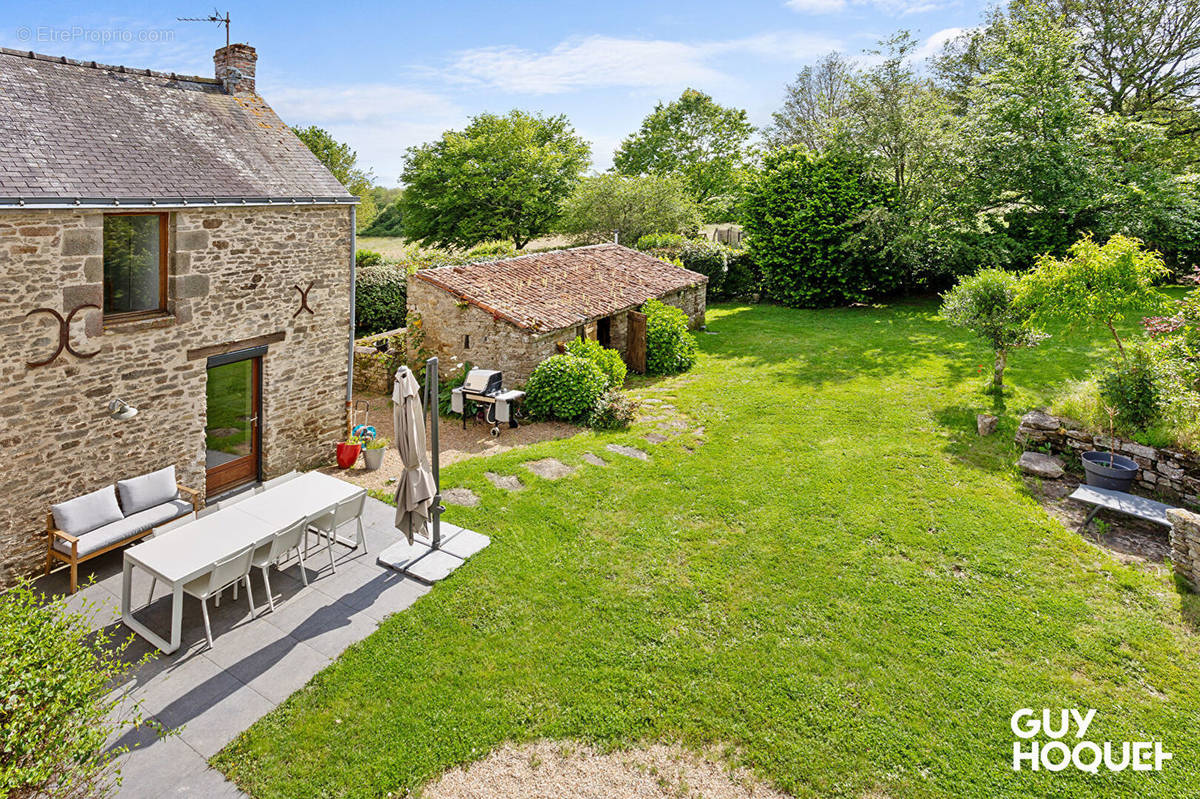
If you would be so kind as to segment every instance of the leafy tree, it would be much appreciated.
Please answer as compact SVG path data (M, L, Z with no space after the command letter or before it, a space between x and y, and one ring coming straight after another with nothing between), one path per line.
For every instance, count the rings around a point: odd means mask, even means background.
M678 100L666 105L660 102L644 120L639 130L625 139L614 155L614 170L620 174L637 175L674 176L680 179L696 202L703 206L708 221L725 221L737 195L750 159L749 139L753 131L745 110L722 107L708 95L693 89L686 89Z
M773 123L763 132L769 147L776 148L792 145L801 145L816 153L824 152L839 139L839 134L851 119L851 98L857 70L837 51L828 54L814 65L804 67L793 82L786 87L783 107L772 115Z
M875 176L862 159L838 151L818 156L792 146L768 153L760 176L752 183L747 193L743 218L749 252L762 271L763 288L770 297L788 306L817 307L868 301L901 287L903 278L890 269L879 251L876 238L869 235L872 210L887 211L894 202L894 191Z
M614 231L619 233L620 240L631 246L642 236L652 233L684 233L697 229L700 222L699 209L677 178L670 176L626 176L609 173L583 179L563 204L559 230L584 241L595 242L612 240Z
M398 237L404 235L402 205L401 200L398 198L382 208L370 225L359 231L363 236Z
M986 212L1004 211L1016 234L1032 240L1037 251L1058 250L1077 233L1080 218L1099 192L1102 181L1091 146L1098 138L1098 120L1092 113L1082 79L1076 34L1042 7L1005 26L1003 35L983 42L983 58L993 68L975 79L968 91L969 102L963 140L967 156L965 181L971 207Z
M336 141L328 131L314 125L304 128L291 128L294 132L348 191L361 199L355 215L360 228L368 227L378 212L378 207L373 187L374 175L369 169L363 169L358 165L357 154L349 145Z
M1003 391L1003 376L1009 353L1014 348L1036 345L1044 337L1030 327L1027 312L1016 305L1019 279L1011 273L997 269L983 269L970 276L962 278L952 289L943 295L941 314L950 324L970 330L989 344L994 352L992 387L995 391Z
M438 141L409 149L402 179L406 186L399 205L406 236L438 246L467 248L494 239L511 239L518 250L534 238L549 231L558 218L560 203L572 192L589 160L591 148L576 134L565 116L544 117L514 110L503 116L487 113L473 117L463 131L447 131Z
M1034 320L1064 318L1079 324L1105 327L1111 333L1121 358L1125 358L1125 347L1114 326L1130 314L1162 311L1170 307L1169 298L1154 288L1154 282L1167 273L1161 257L1156 251L1145 249L1139 240L1117 234L1102 246L1088 234L1072 245L1066 258L1057 258L1047 255L1040 257L1035 268L1021 282L1017 298L1018 307Z

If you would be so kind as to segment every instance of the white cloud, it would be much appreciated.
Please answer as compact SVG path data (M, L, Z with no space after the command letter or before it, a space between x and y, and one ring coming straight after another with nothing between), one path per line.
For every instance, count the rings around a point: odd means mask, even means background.
M911 55L911 61L919 63L938 54L946 44L969 30L969 28L957 27L950 27L938 31L928 37Z
M710 87L730 80L710 62L726 54L749 55L765 58L804 59L840 46L836 40L795 32L764 34L732 40L690 43L676 41L629 39L597 35L566 40L543 52L514 47L488 47L461 52L445 74L451 80L483 85L510 92L529 94L556 94L588 88L660 88L702 84Z
M450 100L432 92L385 84L310 87L270 86L260 80L260 90L283 120L291 125L305 126L315 124L326 129L337 139L348 143L357 151L360 164L371 167L382 185L395 186L402 170L406 148L439 138L444 130L462 125L467 114Z
M872 10L893 15L906 15L924 13L945 7L946 3L929 0L786 0L785 5L796 12L804 14L834 14L843 12L853 7L868 7Z

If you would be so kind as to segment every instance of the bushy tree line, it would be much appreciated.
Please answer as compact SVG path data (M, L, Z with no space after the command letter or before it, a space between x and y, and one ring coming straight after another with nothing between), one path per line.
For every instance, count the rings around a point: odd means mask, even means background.
M770 150L746 195L744 220L770 296L792 305L838 304L899 291L938 288L981 267L1025 270L1041 255L1061 256L1086 233L1102 241L1119 234L1137 237L1159 251L1177 274L1195 262L1200 213L1192 172L1196 161L1196 100L1200 79L1200 11L1181 0L1149 0L1131 14L1109 0L1063 0L1047 5L1017 0L1008 9L991 12L984 24L952 41L927 65L914 60L917 42L904 31L883 41L866 68L835 54L800 72L765 136ZM824 195L825 203L806 202L804 197Z

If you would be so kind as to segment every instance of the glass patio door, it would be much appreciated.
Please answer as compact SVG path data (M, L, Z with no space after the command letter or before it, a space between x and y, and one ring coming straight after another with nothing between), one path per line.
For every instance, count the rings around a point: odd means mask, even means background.
M258 479L261 441L260 428L261 396L261 355L231 354L209 359L207 373L206 473L207 493L209 497Z

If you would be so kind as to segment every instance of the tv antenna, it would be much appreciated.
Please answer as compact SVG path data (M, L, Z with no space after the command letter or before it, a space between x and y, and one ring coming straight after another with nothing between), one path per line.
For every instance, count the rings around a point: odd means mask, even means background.
M226 35L226 47L230 46L230 15L228 10L222 18L219 11L215 9L210 16L201 18L177 18L177 21L208 22L224 24Z

